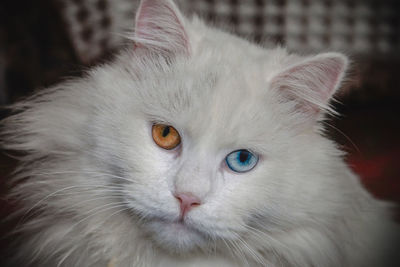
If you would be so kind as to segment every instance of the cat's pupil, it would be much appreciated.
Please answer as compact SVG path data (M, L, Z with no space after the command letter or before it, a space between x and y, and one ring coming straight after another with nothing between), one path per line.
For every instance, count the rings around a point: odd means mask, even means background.
M249 152L247 151L241 151L239 155L239 161L242 163L246 162L248 160L249 156Z
M171 127L167 126L163 129L162 136L165 137L170 133L170 128Z

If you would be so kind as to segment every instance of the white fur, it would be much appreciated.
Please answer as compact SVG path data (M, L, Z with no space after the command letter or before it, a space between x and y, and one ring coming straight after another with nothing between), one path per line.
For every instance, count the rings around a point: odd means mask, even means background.
M167 36L174 48L168 49L162 38L148 42L142 40L143 47L122 51L113 62L93 69L83 78L69 81L41 92L15 105L16 114L5 120L1 144L8 149L23 151L21 167L15 178L16 185L12 195L22 202L20 231L22 235L17 259L25 266L30 262L37 266L106 266L111 259L116 266L382 266L381 257L390 243L394 227L390 222L386 206L370 196L345 164L335 144L323 137L320 120L328 105L328 101L338 87L348 63L343 55L331 53L305 58L289 54L282 48L268 50L231 35L206 26L198 19L188 20L178 14L181 30ZM163 150L154 143L151 136L151 127L153 122L162 122L174 126L182 136L181 146L173 151ZM252 171L240 174L230 171L223 162L227 154L241 148L249 149L261 156L258 164ZM193 193L202 199L202 204L187 213L186 227L174 222L179 218L179 204L172 194L176 190ZM148 4L162 2L177 14L177 8L167 0L145 0ZM308 95L306 85L312 87Z

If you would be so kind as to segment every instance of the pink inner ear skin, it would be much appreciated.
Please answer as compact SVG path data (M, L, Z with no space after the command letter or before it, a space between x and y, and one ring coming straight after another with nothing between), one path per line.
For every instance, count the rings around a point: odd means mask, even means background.
M136 16L136 23L134 41L135 39L135 48L140 47L148 48L152 50L171 53L178 53L189 54L189 43L186 31L183 25L183 18L174 3L168 0L142 0Z
M328 90L324 91L324 90L321 92L323 97L323 102L328 102L332 96L336 91L339 88L337 88L340 84L344 71L345 64L341 59L337 58L332 58L329 60L333 62L330 63L336 62L334 64L330 64L322 65L321 68L327 68L323 70L323 73L325 73L327 78L326 77L325 83Z
M290 100L294 100L298 102L297 108L301 111L316 114L323 110L330 110L328 105L330 100L338 88L343 77L347 64L347 59L340 54L332 53L328 53L317 56L293 67L276 76L272 81L272 86L277 88Z

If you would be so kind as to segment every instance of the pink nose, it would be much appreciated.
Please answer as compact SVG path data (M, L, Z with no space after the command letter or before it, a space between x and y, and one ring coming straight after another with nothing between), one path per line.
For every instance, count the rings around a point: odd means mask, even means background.
M174 195L177 200L179 201L180 205L180 216L182 220L187 212L188 212L194 207L201 205L201 202L199 198L190 193L178 193Z

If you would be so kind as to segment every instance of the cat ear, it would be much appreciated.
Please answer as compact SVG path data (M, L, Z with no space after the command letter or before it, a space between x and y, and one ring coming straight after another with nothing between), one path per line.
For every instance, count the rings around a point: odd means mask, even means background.
M136 21L134 37L135 45L137 47L143 47L157 53L168 54L189 54L189 44L184 25L184 19L177 7L171 0L142 0L139 6L136 16Z
M335 112L329 107L329 102L336 91L339 87L344 77L345 72L348 65L348 60L344 55L337 53L324 53L310 58L290 67L279 74L272 79L271 84L273 88L277 88L280 94L283 94L284 98L289 101L294 101L296 112L304 113L308 117L317 118L321 111Z

